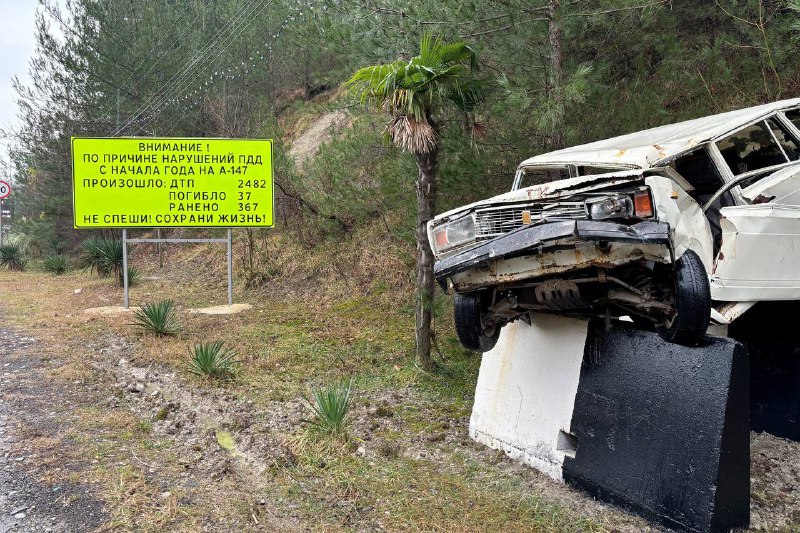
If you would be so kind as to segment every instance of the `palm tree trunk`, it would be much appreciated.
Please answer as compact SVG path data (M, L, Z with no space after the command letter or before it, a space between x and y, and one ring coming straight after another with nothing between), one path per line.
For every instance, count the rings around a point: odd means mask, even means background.
M417 194L417 221L415 233L416 237L417 259L417 292L415 316L416 364L424 370L433 370L433 362L431 356L431 337L432 303L434 295L435 283L433 274L434 256L429 244L427 233L427 224L434 216L436 192L436 171L438 148L429 153L423 154L419 153L415 154L419 172L418 180L416 184Z

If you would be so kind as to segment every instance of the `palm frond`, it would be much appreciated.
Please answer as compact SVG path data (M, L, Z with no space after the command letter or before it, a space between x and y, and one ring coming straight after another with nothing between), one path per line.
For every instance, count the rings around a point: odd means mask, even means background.
M456 43L442 44L439 51L439 57L442 64L459 63L468 63L471 71L478 70L477 55L475 51L464 42L454 42Z
M489 92L489 87L487 83L481 80L467 80L454 85L451 91L444 96L457 108L463 112L471 112L475 109L477 105L485 99Z
M447 43L441 38L426 32L420 37L420 54L407 61L400 60L385 64L365 67L355 72L345 85L357 96L362 104L376 104L393 117L386 130L393 143L406 150L420 154L435 151L439 141L439 135L429 118L440 103L449 102L462 112L471 112L486 94L485 85L470 80L470 72L477 69L477 57L475 51L463 41Z

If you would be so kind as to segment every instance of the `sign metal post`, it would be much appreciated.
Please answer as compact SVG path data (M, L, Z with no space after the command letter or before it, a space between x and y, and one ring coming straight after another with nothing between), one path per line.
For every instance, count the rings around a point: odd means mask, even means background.
M122 232L123 258L123 274L124 296L124 308L127 309L129 308L129 290L128 267L128 262L127 229L123 229Z
M232 231L229 227L227 230L227 260L228 282L228 305L231 306L232 304L232 242Z
M232 286L233 282L232 271L232 230L228 228L226 238L133 238L131 239L127 238L127 229L122 229L123 247L123 268L125 271L123 276L124 288L124 308L129 309L129 283L127 274L128 252L128 243L227 243L227 270L228 286L227 297L228 305L232 306Z
M4 181L0 181L0 246L2 246L4 242L3 229L3 199L8 197L11 193L11 189L10 184Z

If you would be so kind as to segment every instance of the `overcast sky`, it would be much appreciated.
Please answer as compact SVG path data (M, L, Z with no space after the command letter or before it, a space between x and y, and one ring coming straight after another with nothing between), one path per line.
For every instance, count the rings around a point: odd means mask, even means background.
M12 88L11 79L15 75L24 81L27 80L27 62L34 49L34 16L37 4L36 0L0 0L0 125L4 128L17 124L17 109L15 103L15 94ZM0 145L0 158L6 159L6 149L5 145Z

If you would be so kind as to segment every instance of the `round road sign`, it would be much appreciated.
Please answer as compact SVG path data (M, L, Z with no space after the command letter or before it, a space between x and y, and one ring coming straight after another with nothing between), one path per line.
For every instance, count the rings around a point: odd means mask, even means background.
M4 181L0 181L0 199L2 199L7 198L10 194L11 192L11 188L10 184Z

